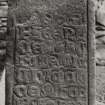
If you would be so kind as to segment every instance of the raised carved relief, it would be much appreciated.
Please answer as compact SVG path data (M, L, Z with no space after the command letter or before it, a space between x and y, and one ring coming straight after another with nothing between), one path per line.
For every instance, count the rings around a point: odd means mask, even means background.
M12 84L13 93L11 93L12 99L11 99L14 105L84 105L88 105L88 85L89 83L87 78L89 77L88 70L88 54L87 45L88 41L87 37L87 6L86 1L82 0L22 0L17 2L11 6L11 10L13 10L12 15L14 16L15 24L14 23L15 39L14 62L14 77L13 75L14 80Z
M33 86L28 86L27 93L30 97L40 97L40 87L36 86L35 86L31 85Z
M54 95L54 89L53 85L49 83L45 83L42 87L41 92L42 96L45 96L43 97L48 96L50 97Z
M23 85L17 85L19 86L15 86L14 89L14 93L17 97L21 98L26 97L27 93L27 87Z
M64 38L70 41L75 41L76 40L76 36L75 29L71 27L64 27Z
M29 47L28 49L28 44L26 40L23 40L19 41L19 42L17 46L17 52L21 54L21 55L25 55L23 54L28 53Z
M34 54L42 54L41 44L40 43L32 42L31 47L33 55Z
M49 29L48 27L44 29L43 28L42 38L45 40L51 40L53 35L52 30L49 26Z

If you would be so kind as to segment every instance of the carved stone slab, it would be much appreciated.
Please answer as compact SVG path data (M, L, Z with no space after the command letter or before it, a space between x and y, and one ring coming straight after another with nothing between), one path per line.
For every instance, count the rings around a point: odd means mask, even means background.
M92 65L94 65L93 59L94 57L92 45L94 43L91 43L93 37L93 33L92 24L94 23L94 19L88 17L88 12L91 16L93 11L89 10L88 4L93 6L91 1L83 0L10 0L8 3L9 7L8 28L8 33L7 40L8 38L7 56L8 54L6 67L7 71L7 76L6 80L7 88L6 87L7 94L6 101L6 105L94 105L94 89L90 95L92 89L94 88L94 69Z

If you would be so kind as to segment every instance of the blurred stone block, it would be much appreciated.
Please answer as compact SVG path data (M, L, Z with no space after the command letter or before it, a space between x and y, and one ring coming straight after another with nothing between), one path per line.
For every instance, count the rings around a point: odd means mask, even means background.
M103 25L105 25L105 0L100 7L95 11L97 11L96 14L96 21L102 24Z

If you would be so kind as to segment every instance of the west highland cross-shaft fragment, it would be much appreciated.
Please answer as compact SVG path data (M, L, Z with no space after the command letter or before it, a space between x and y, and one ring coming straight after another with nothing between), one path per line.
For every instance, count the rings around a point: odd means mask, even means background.
M95 75L94 68L95 65L94 60L94 5L92 0L8 0L8 3L2 1L1 6L4 12L0 11L6 17L2 17L3 34L7 36L3 37L1 34L0 38L4 38L0 45L2 46L1 55L3 57L1 61L6 63L0 63L4 67L5 65L6 73L6 105L69 105L67 104L74 105L95 105L95 88L94 90L95 83L94 79ZM8 9L8 13L7 11L6 7ZM6 51L4 50L6 46Z

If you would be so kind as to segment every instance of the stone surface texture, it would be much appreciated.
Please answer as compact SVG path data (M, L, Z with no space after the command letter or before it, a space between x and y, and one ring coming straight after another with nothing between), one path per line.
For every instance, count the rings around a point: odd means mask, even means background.
M7 50L6 73L6 105L70 105L94 105L94 76L95 78L94 71L94 45L93 41L94 37L94 32L93 28L94 24L93 3L91 0L75 0L10 0L8 3L9 7L8 22L8 34L6 38L7 40ZM89 3L89 7L87 7L87 3ZM90 16L88 17L87 12Z
M97 105L105 105L105 0L97 0L95 1L96 5L96 95Z
M8 0L8 2L4 0L0 0L0 73L1 81L4 77L5 71L3 72L5 65L6 73L6 87L4 86L5 82L2 82L1 85L5 87L6 93L6 99L4 104L9 105L95 105L94 100L95 102L94 92L95 94L95 80L94 82L95 74L94 69L95 65L94 58L94 14L94 5L92 0L35 0ZM96 18L99 22L103 19L100 18ZM101 64L98 58L97 60L97 64ZM101 54L97 52L97 58ZM101 65L104 65L104 61L103 59ZM104 96L103 92L98 92ZM100 39L99 44L100 45L102 39ZM99 15L98 11L96 15ZM103 53L101 50L98 51Z
M2 75L0 81L0 105L5 105L5 69L2 73Z

